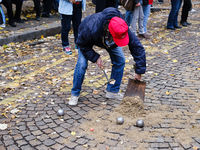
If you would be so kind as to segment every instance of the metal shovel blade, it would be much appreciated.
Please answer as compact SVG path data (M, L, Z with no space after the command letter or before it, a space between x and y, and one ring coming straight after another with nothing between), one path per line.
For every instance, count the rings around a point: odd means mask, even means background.
M140 98L140 99L144 101L145 93L146 82L136 80L132 79L131 80L129 77L128 84L124 97L132 97L139 96Z

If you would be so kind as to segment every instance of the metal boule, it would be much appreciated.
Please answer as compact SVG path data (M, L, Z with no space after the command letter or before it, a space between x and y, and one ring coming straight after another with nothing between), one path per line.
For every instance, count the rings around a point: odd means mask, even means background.
M137 120L136 125L136 126L141 128L144 127L144 121L140 119L141 120Z
M13 70L16 71L19 69L17 67L13 67Z
M64 115L64 111L61 109L60 108L57 112L58 117L59 116L63 116Z
M117 117L116 120L117 124L122 125L124 122L124 118L122 117Z

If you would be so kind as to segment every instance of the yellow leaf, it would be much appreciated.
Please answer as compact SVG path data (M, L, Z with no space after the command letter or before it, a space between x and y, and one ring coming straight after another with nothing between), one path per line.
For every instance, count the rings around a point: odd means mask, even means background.
M197 68L197 70L200 70L200 68Z
M179 61L175 59L173 60L172 61L176 63L177 62Z
M76 132L71 132L71 133L74 137L76 134Z
M155 73L153 74L157 76L158 74L159 73Z
M170 54L167 52L165 52L165 54Z
M95 94L99 94L97 93L99 92L94 90L93 93Z
M167 95L172 94L170 92L166 91L166 93Z
M1 28L0 26L0 30L3 30L2 26Z
M169 74L172 76L174 76L174 74Z
M44 38L43 34L42 36L41 34L41 38Z
M130 61L128 60L126 60L126 63Z
M198 63L196 61L193 63Z

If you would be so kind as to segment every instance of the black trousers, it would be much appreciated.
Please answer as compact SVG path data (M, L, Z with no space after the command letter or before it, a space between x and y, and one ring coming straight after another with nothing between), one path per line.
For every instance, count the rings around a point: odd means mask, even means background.
M191 0L184 0L184 4L183 5L181 19L181 23L186 22L187 22L188 14L192 6Z
M44 6L44 8L43 13L48 14L51 12L53 0L43 0ZM36 14L38 16L40 16L41 12L41 9L40 0L33 0L34 2Z
M118 7L118 2L119 4L118 0L96 0L96 13L101 12L106 8L109 7L115 7L115 9L117 5Z
M9 22L12 22L13 20L13 14L12 7L12 3L17 5L16 6L15 18L19 19L20 17L22 6L23 0L2 0L2 2L1 3L6 7L9 20Z

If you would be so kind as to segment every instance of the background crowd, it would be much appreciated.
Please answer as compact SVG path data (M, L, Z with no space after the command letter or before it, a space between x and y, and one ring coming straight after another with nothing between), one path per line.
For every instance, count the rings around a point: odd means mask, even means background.
M71 28L71 22L72 22L74 33L74 40L75 44L78 34L78 28L81 22L82 14L82 9L84 12L86 5L86 0L33 0L34 4L34 7L36 14L35 20L40 21L40 17L52 18L50 13L53 5L55 10L59 12L61 17L61 27L62 25L61 36L63 51L67 54L73 54L69 45L68 34ZM133 33L141 40L143 38L149 39L152 34L148 30L147 26L148 18L150 15L150 11L153 6L153 0L133 0L133 6L132 10L127 10L125 16L125 20ZM185 27L191 24L187 20L188 16L188 12L192 9L192 4L191 0L171 0L171 10L168 17L167 25L167 29L174 30L177 28L183 28L178 25L178 18L179 10L183 5L181 15L180 24ZM21 23L25 21L20 18L22 6L24 0L0 0L0 27L6 27L6 18L1 5L5 6L7 10L8 24L13 27L16 27L16 22ZM118 9L121 0L92 0L96 7L95 13L102 12L105 8L110 7L114 7ZM164 0L157 0L158 3L164 3ZM16 8L14 13L13 10L13 3ZM78 49L76 43L75 45L75 49ZM136 30L138 26L138 31Z

